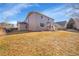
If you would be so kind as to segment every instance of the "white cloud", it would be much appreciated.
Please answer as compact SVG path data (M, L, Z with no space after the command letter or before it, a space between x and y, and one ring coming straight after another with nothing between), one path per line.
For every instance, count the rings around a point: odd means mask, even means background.
M14 6L8 10L2 12L3 19L5 19L11 16L13 16L21 12L23 8L27 8L33 6L33 4L18 4ZM38 6L38 4L35 5Z
M62 6L61 6L57 8L53 9L55 8L51 8L43 11L42 13L52 18L53 18L58 21L60 20L62 20L60 21L65 20L71 16L72 12L72 8L68 7L70 6L64 5Z

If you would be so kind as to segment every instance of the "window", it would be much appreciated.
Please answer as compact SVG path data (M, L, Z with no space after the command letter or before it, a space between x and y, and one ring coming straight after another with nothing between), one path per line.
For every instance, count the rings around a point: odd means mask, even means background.
M43 19L43 16L41 16L41 19Z
M40 23L40 26L43 27L44 27L44 23Z

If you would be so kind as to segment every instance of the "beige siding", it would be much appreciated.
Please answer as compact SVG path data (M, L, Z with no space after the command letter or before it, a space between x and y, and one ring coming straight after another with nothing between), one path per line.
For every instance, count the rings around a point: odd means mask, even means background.
M24 24L18 24L18 30L21 31L25 31L26 29L26 25Z
M47 26L48 26L47 22L49 21L53 27L53 20L52 19L40 14L34 13L30 15L27 19L28 19L29 29L31 31L38 31L47 30ZM44 25L44 27L41 27L40 24L41 23L45 24ZM49 20L48 21L48 19L49 19Z
M76 22L75 25L78 30L79 28L79 22Z

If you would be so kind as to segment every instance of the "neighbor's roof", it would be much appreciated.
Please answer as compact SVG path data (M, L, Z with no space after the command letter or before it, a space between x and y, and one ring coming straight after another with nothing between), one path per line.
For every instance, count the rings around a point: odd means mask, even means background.
M79 18L72 18L75 22L79 22Z
M64 25L68 22L64 21L59 21L61 22L56 22L56 24L58 24L60 26L66 26Z
M25 22L18 22L18 24L28 24Z
M67 23L71 22L72 21L76 22L74 23L79 23L79 18L70 18L68 22Z
M26 20L29 16L30 15L34 13L41 15L42 15L53 20L55 19L52 19L52 18L45 15L38 12L30 12L26 18Z

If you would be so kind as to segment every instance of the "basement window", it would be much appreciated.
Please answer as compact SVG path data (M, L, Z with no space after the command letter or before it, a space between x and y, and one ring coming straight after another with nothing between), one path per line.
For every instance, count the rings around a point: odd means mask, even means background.
M40 23L40 26L43 27L44 27L44 23Z

